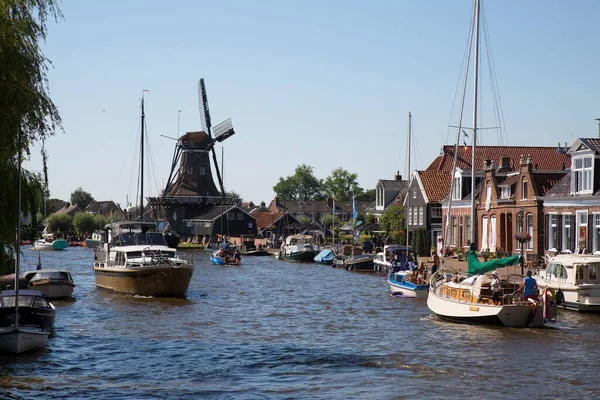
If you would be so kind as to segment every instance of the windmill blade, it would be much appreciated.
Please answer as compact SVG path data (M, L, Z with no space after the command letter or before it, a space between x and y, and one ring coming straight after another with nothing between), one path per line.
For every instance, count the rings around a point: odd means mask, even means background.
M232 124L231 118L228 119L218 124L213 130L213 135L215 141L221 142L235 134Z
M210 136L211 136L210 127L211 129L211 121L206 91L203 77L199 79L198 86L198 94L199 110L202 130Z

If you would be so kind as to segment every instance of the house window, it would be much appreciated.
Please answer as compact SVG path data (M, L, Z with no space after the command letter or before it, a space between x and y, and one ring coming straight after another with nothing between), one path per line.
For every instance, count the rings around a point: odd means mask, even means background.
M522 232L524 232L523 225L523 214L522 212L518 212L516 216L516 231L517 233ZM516 243L516 247L514 248L521 249L521 244L517 241L515 239Z
M412 207L413 217L413 225L417 225L418 219L418 212L417 208L419 207Z
M423 225L423 206L418 207L419 209L419 225Z
M199 173L201 176L205 175L205 168L201 166L199 168Z
M461 177L455 177L454 180L454 185L452 199L455 200L459 200L462 198L461 193L462 193L461 186Z
M522 188L521 199L526 201L528 194L527 195L528 182L524 180L522 183Z
M594 227L594 231L593 248L594 253L599 252L600 252L600 214L593 214Z
M591 157L582 157L573 159L572 184L572 189L574 193L592 193L592 182L593 162Z
M417 194L417 189L413 189L413 198L415 198L416 200Z
M442 214L442 209L441 205L434 205L432 206L431 207L431 218L441 218Z
M568 250L572 251L571 247L572 237L572 215L563 215L562 241L562 251Z
M236 213L237 215L237 220L243 220L244 218L243 219L244 214L241 212Z
M412 219L412 212L411 208L409 208L407 213L408 225L412 225L413 224Z
M526 244L526 249L529 250L533 250L533 240L534 236L533 231L534 233L533 220L533 214L527 214L526 219L527 227L527 231L531 237L531 238Z
M471 240L470 234L471 230L470 216L466 216L464 217L465 221L465 237L466 235L469 241Z
M235 220L235 213L233 212L228 212L227 215L228 220Z
M549 214L549 226L548 239L549 237L548 249L551 251L556 251L557 249L557 233L558 215L556 214Z
M461 247L463 242L463 218L459 216L458 221L458 232L457 243L457 247Z
M457 235L456 231L457 227L457 217L453 215L451 221L451 240L450 244L452 245L456 245L456 241Z
M482 237L481 249L489 249L488 236L488 217L489 216L485 215L482 218L482 230L481 239Z
M586 251L587 242L588 222L588 214L586 210L582 211L577 211L577 235L576 252L582 251Z
M511 186L503 186L502 189L501 194L501 198L504 199L510 199L511 194L510 187Z

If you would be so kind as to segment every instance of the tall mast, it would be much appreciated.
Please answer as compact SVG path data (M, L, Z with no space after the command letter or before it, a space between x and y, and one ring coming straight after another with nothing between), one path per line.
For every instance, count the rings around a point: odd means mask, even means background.
M140 162L140 213L141 213L140 217L143 221L144 213L144 199L143 195L144 189L143 191L144 185L144 122L145 118L144 107L144 94L142 94L141 107L141 140L140 147L141 151Z
M408 122L409 120L408 127L408 186L407 191L405 216L406 228L406 239L407 255L408 257L409 237L408 212L411 212L410 207L410 193L411 171L410 165L411 141L411 129L412 125L411 120L411 114L409 111L408 118ZM413 220L413 225L415 224Z
M470 237L471 243L475 243L475 226L477 221L476 216L475 193L475 183L476 179L475 175L476 167L476 157L477 131L477 117L478 83L479 55L479 22L480 2L479 0L475 0L475 34L474 57L474 89L473 110L473 133L472 154L472 158L471 162L472 166L471 193L471 223L470 230L471 228Z
M19 328L19 296L20 252L20 240L21 218L21 200L22 196L21 189L21 169L22 171L21 162L21 130L19 127L19 137L18 144L19 142L18 161L18 205L16 239L16 252L15 275L15 329L18 330Z

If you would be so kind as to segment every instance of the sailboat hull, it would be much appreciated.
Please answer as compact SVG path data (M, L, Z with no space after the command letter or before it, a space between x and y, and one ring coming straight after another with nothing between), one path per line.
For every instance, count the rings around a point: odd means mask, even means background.
M49 332L39 328L22 326L17 329L13 327L7 328L0 328L0 352L4 353L17 354L24 353L40 349L45 347L47 343L49 335Z
M170 265L159 266L123 267L101 267L95 266L94 270L96 281L96 287L103 289L123 293L145 296L162 297L185 297L188 288L193 274L194 267L189 264L184 264L178 267Z

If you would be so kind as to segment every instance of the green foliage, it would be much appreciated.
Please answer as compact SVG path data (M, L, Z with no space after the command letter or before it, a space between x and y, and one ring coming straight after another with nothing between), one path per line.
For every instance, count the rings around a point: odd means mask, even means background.
M311 218L309 216L305 215L301 215L297 217L296 217L299 222L303 224L306 224L311 222Z
M72 222L74 228L78 235L81 235L85 233L90 233L97 229L101 227L98 220L91 214L86 212L82 212L77 214L73 217Z
M423 228L419 228L411 233L411 247L414 249L418 256L425 256L429 255L427 251L427 231Z
M341 168L338 168L333 170L330 176L323 181L323 191L329 196L341 201L347 201L352 200L352 195L358 196L362 194L363 190L356 181L357 177L357 173L351 173Z
M386 234L394 238L399 243L405 243L406 239L405 232L405 220L404 207L400 204L396 204L387 208L382 215L379 221L379 225Z
M231 198L239 200L240 202L243 201L243 200L240 194L235 191L231 190L232 191L225 191L225 197L227 198Z
M98 214L94 216L94 222L97 230L98 229L103 229L105 225L109 222L112 222L120 218L115 219L115 215L111 215L110 221L109 221L101 215L99 214Z
M372 202L376 200L376 190L374 189L369 189L359 193L355 193L355 197L356 201L367 202Z
M73 218L69 215L64 213L56 214L56 213L51 215L51 216L47 218L47 230L52 233L66 233L73 230Z
M0 273L12 272L14 268L14 250L16 246L15 228L17 224L18 204L18 176L19 154L30 154L30 148L34 142L41 142L43 173L46 178L46 156L44 140L53 134L56 128L61 126L60 116L48 93L48 83L46 74L49 62L42 52L40 44L46 37L47 32L46 23L48 17L61 17L60 11L54 0L2 0L0 4L0 178L1 185L0 196ZM46 180L40 185L39 177L27 171L22 171L22 210L24 215L30 215L37 220L39 202L44 196L39 194L39 187L47 187Z
M324 215L321 217L321 221L327 228L331 228L331 226L339 226L340 222L338 218L335 216L331 214L326 214L328 215Z
M369 224L374 223L378 220L377 219L375 215L371 213L368 213L365 217L364 222L365 224Z
M319 200L323 198L322 185L322 181L316 178L313 174L313 167L303 164L296 167L294 175L284 178L280 177L278 183L272 188L280 200L309 201Z
M73 191L70 198L71 204L75 205L83 211L87 206L95 201L91 194L85 191L80 187L79 187Z

